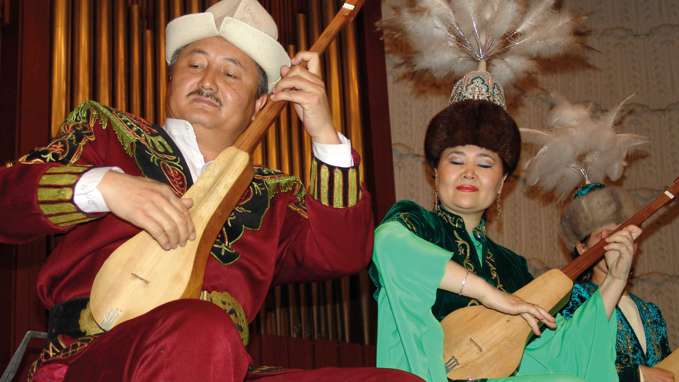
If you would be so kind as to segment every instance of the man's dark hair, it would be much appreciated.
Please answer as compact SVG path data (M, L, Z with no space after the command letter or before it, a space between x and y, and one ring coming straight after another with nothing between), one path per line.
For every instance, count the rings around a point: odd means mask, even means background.
M259 79L256 92L256 98L259 98L260 96L268 94L268 77L265 71L260 65L255 62L256 67L258 74ZM172 74L174 66L176 63L181 52L186 46L177 49L173 54L168 65L168 75L171 80Z

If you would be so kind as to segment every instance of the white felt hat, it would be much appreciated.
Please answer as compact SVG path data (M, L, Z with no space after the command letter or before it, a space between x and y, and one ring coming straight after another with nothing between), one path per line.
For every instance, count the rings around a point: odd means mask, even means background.
M284 65L290 65L290 59L282 45L277 41L278 35L277 27L272 17L257 0L222 0L209 8L203 13L188 14L177 18L168 23L166 30L166 60L168 64L177 50L197 40L216 36L220 36L244 52L263 68L268 78L269 92L280 78L280 67Z

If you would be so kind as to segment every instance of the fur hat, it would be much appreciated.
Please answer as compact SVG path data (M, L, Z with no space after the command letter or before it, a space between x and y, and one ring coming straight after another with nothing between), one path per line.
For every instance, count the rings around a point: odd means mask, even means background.
M166 60L168 65L177 50L193 42L209 37L220 36L244 52L258 64L266 72L269 92L280 78L280 68L284 65L290 65L290 60L286 51L278 41L278 31L275 22L271 16L257 0L222 0L210 7L203 13L188 14L177 18L168 23L166 30Z
M468 145L475 145L496 152L502 160L506 174L511 174L518 163L521 147L521 140L519 130L514 120L501 106L486 100L473 100L470 99L452 103L433 117L428 126L426 134L424 151L428 164L433 168L437 167L442 152L449 147Z
M561 221L561 230L562 238L569 249L574 248L577 242L582 241L594 231L599 228L609 224L620 224L633 215L637 209L637 204L634 198L626 191L617 187L604 187L602 184L600 188L593 189L581 196L576 196L565 208Z

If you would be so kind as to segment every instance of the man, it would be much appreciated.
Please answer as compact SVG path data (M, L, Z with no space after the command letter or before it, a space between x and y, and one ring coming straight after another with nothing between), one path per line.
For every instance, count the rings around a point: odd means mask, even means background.
M316 54L300 52L291 62L278 42L275 21L256 0L224 0L202 13L183 16L167 24L167 60L170 65L167 102L168 118L161 129L137 117L90 101L72 111L55 141L22 157L16 164L0 170L1 208L8 218L0 222L0 242L21 243L45 234L64 234L38 276L38 295L50 311L49 328L50 343L32 369L33 380L100 381L168 381L319 380L416 379L402 372L368 368L303 371L285 370L266 374L249 372L250 360L244 346L248 339L247 324L257 315L271 284L335 277L359 271L369 260L372 241L372 219L368 194L358 186L358 159L352 156L349 142L334 131ZM306 195L300 180L265 168L256 168L254 179L214 243L206 269L201 300L180 300L164 304L141 316L125 322L103 334L92 320L87 301L95 274L112 251L142 229L147 232L163 247L169 250L196 238L189 212L193 201L181 197L214 157L230 146L270 98L292 102L314 144L311 195Z

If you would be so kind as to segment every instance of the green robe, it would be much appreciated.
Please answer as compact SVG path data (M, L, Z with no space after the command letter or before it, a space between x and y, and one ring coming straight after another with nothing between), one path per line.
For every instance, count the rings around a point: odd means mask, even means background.
M376 231L371 276L377 287L375 295L378 305L377 366L403 369L411 372L430 382L447 381L443 358L443 332L438 321L456 309L478 303L463 296L438 289L447 262L453 260L498 288L511 293L532 280L524 259L487 238L483 223L473 231L473 240L468 234L460 217L441 209L431 212L410 201L401 201L392 208ZM616 320L607 318L600 294L596 294L578 310L570 320L557 316L558 330L543 330L543 335L528 344L516 376L500 380L523 381L617 381L617 375L614 367Z

